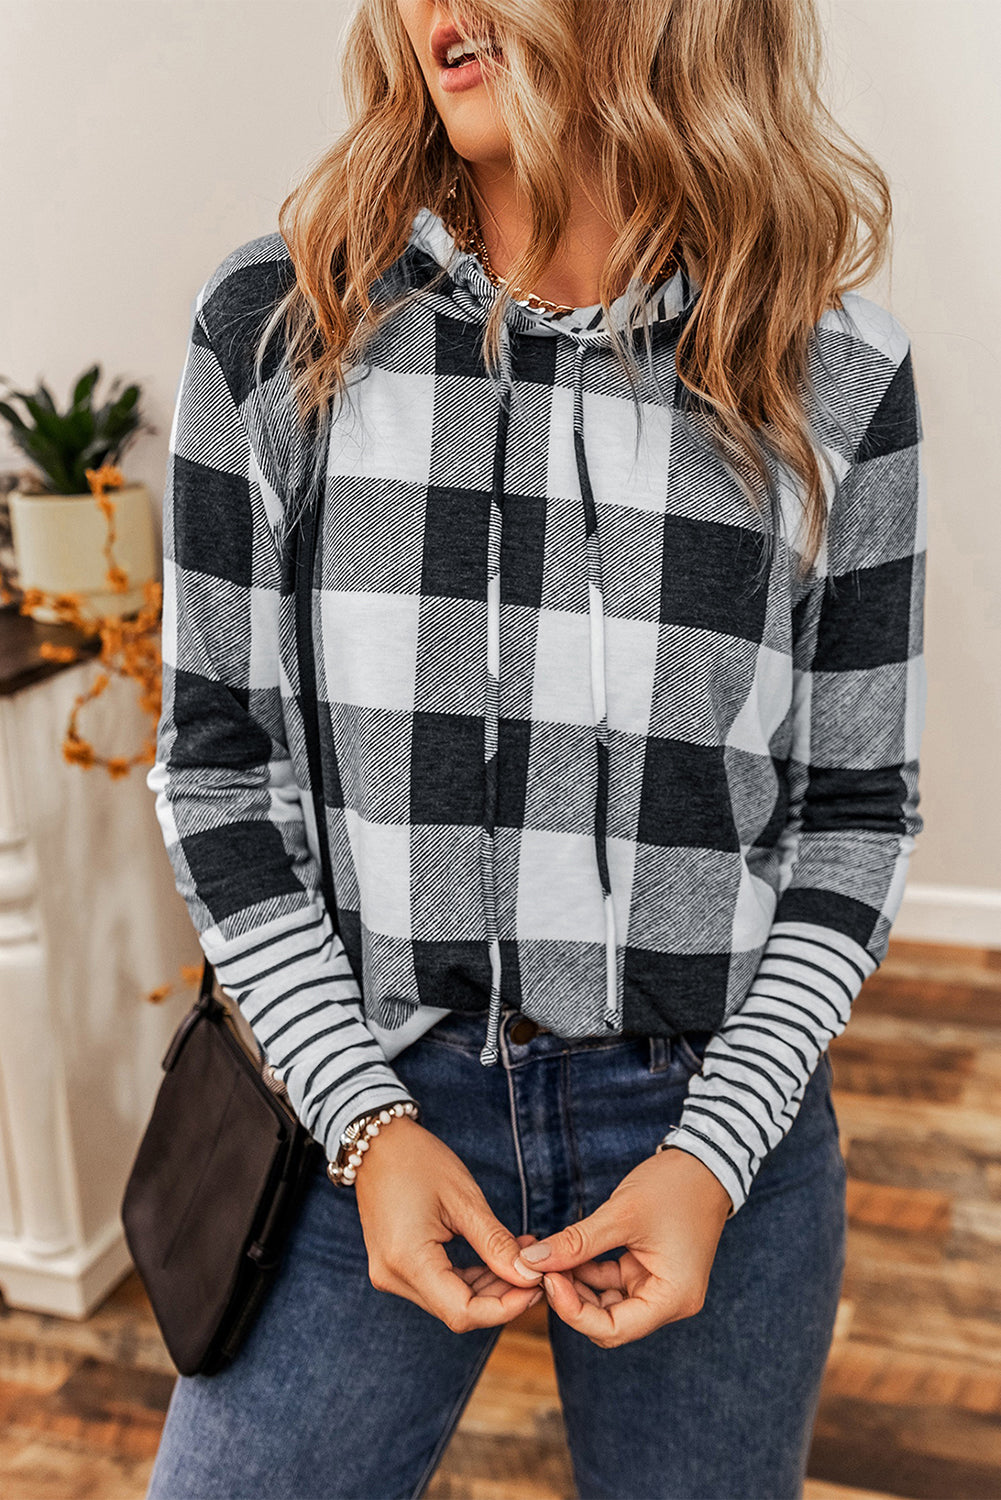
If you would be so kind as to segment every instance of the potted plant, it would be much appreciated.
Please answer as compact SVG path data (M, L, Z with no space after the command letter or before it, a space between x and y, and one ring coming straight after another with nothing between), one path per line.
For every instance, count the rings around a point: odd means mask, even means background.
M78 595L95 617L131 615L144 605L144 583L157 575L157 558L150 496L145 484L126 484L115 463L140 430L156 431L140 419L138 385L119 390L120 379L114 380L102 405L95 404L94 394L101 372L97 364L78 377L67 409L60 412L43 381L33 393L12 390L4 376L10 399L0 402L0 414L9 424L12 441L29 457L39 474L26 471L9 497L11 527L20 585L31 598L34 592ZM132 585L125 590L109 587L107 480L98 494L87 474L115 474L119 480L113 503L117 556ZM28 610L36 619L53 622L60 618L48 604L36 601ZM20 401L24 412L17 412L10 401Z

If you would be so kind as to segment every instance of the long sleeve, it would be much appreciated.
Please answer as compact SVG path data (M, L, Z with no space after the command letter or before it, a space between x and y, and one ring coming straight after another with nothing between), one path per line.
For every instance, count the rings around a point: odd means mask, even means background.
M926 697L923 622L926 539L926 487L921 446L923 433L909 340L881 395L831 505L825 569L805 597L796 624L788 815L782 837L778 901L769 935L746 998L709 1040L701 1072L692 1075L680 1123L664 1139L701 1159L724 1184L732 1200L731 1217L743 1204L762 1161L790 1129L821 1053L844 1028L861 985L886 957L889 931L901 903L910 854L924 822L918 813L918 760Z
M411 1097L364 1021L358 985L323 897L319 866L308 844L304 811L287 744L279 653L280 557L262 495L263 480L238 397L211 341L205 307L216 280L210 278L197 297L172 427L164 501L163 694L156 759L146 778L179 890L225 994L236 1002L268 1059L284 1079L296 1113L332 1158L345 1123L366 1110Z

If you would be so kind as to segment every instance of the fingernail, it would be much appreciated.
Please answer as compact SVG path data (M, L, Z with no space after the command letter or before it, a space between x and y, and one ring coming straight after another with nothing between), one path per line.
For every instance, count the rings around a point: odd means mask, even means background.
M514 1267L520 1274L531 1277L538 1277L541 1273L533 1267L524 1264L521 1255L514 1261Z
M538 1262L548 1257L551 1251L551 1247L543 1241L524 1247L520 1253L520 1257L530 1263Z
M541 1287L534 1292L527 1305L529 1308L537 1304L543 1298L543 1291Z
M553 1279L549 1276L543 1276L543 1285L545 1292L551 1296L553 1292L554 1286Z

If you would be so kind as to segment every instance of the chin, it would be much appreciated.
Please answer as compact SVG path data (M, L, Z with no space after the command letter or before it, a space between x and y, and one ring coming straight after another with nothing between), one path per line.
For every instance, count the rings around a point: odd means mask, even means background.
M492 118L476 120L472 118L472 110L463 118L454 118L463 114L460 109L453 112L445 110L443 114L444 125L451 144L456 153L471 165L506 167L510 165L510 143L505 131L499 128Z
M510 158L510 141L501 117L483 86L456 94L444 94L439 90L432 91L443 126L456 153L472 164L507 164Z

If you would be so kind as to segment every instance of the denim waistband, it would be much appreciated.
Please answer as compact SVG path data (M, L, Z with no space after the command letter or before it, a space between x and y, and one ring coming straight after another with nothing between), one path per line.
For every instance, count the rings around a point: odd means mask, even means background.
M505 1001L501 1008L499 1034L507 1054L519 1060L530 1055L539 1058L565 1053L633 1044L649 1047L651 1064L666 1065L675 1049L688 1054L688 1061L700 1062L713 1031L689 1030L675 1034L619 1033L566 1037L538 1024L538 1029L527 1041L519 1042L511 1034L516 1022L531 1018ZM464 1052L477 1054L481 1051L485 1013L453 1010L433 1024L428 1034Z

